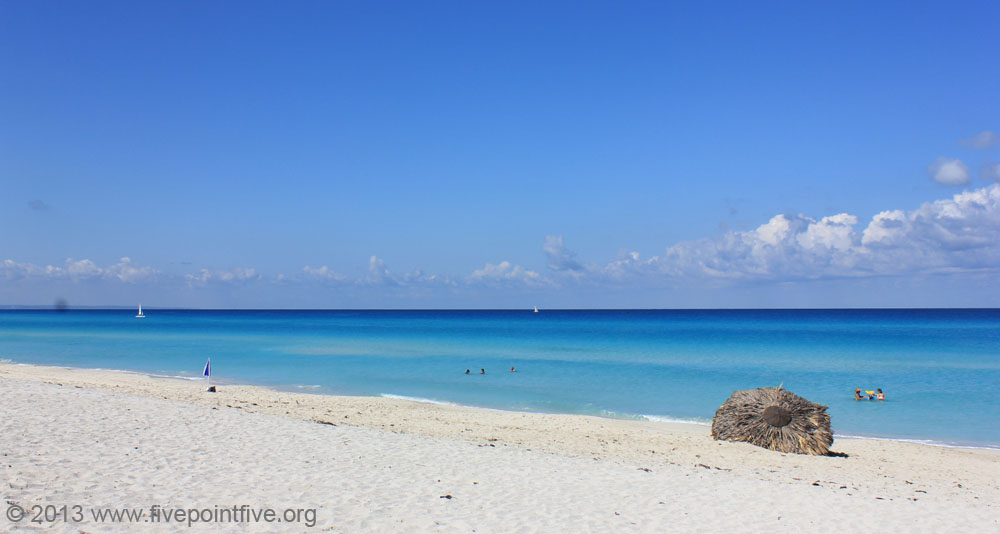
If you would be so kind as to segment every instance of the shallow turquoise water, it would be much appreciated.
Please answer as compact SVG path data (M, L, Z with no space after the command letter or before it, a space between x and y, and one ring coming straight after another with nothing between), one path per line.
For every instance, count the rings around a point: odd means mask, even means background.
M926 440L1000 447L1000 310L687 310L543 311L236 311L146 310L147 318L135 319L133 311L0 311L0 358L16 362L130 370L163 375L199 376L206 358L211 355L215 381L259 384L310 392L367 395L395 395L501 409L708 421L732 390L778 385L828 406L837 434ZM885 390L886 402L854 402L853 388Z

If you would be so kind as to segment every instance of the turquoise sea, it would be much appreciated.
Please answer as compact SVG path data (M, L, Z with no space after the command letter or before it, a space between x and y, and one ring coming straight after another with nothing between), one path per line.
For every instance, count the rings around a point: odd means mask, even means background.
M126 370L159 375L199 377L207 357L211 357L215 382L256 384L303 392L395 396L499 409L706 422L733 390L778 385L828 406L837 435L923 440L944 444L1000 447L1000 310L696 310L514 311L358 311L184 310L148 309L141 320L131 310L0 310L0 359L20 363ZM854 388L885 390L887 401L853 401Z

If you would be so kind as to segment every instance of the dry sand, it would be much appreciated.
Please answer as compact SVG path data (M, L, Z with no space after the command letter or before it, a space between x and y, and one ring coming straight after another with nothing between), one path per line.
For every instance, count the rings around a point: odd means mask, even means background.
M118 372L0 364L0 417L4 510L18 505L29 515L16 523L0 517L0 531L43 530L57 532L155 531L508 532L755 532L774 529L795 532L1000 532L1000 450L946 448L895 441L837 439L833 449L843 456L817 457L781 454L747 445L712 441L708 426L496 411L383 398L307 395L246 386L220 386L218 394L205 393L203 383ZM149 510L154 504L167 509L248 507L303 510L297 522L193 524L96 522L91 513L102 508L129 508ZM83 521L30 523L34 506L69 506L66 514L82 513ZM308 509L315 509L315 526L308 526Z

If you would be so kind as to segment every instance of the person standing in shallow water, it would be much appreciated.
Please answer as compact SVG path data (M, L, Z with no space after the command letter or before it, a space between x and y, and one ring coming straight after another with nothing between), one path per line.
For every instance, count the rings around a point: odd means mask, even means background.
M466 375L469 375L470 373L470 369L467 369L465 372Z
M875 396L875 400L881 401L885 401L885 396L881 388L878 388Z
M481 369L481 370L480 374L483 375L485 374L485 369Z

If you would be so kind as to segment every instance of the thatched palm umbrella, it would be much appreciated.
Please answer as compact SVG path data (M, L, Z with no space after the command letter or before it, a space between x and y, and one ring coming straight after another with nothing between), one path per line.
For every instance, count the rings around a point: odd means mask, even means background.
M734 392L731 396L716 412L712 425L712 435L715 440L743 441L777 451L816 455L827 455L834 439L826 406L817 404L779 387L775 388L762 388Z

